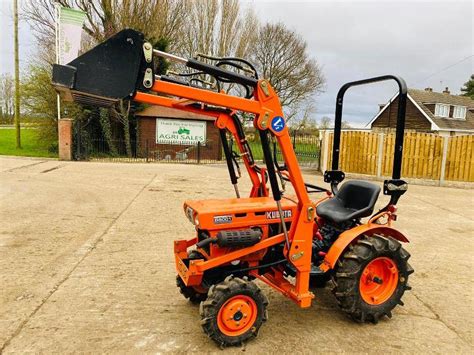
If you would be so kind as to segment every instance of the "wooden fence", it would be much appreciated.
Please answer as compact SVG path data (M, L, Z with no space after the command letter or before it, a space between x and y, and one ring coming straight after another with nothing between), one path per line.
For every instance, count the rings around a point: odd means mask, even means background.
M402 167L402 177L446 181L444 180L474 182L474 136L470 135L447 137L442 137L438 135L429 133L405 133ZM340 158L340 169L346 172L382 176L390 176L392 171L395 133L379 133L359 131L345 131L341 133ZM333 133L326 132L323 139L323 149L322 170L330 168L332 160Z

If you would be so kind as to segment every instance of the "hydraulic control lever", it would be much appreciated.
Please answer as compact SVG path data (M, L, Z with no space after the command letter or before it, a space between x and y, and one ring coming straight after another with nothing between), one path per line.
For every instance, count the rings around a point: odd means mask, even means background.
M253 78L229 71L216 66L212 65L193 59L188 59L184 58L165 52L154 49L153 52L154 55L176 62L183 64L189 68L201 71L217 78L224 78L230 81L246 86L250 86L254 88L257 86L258 80Z

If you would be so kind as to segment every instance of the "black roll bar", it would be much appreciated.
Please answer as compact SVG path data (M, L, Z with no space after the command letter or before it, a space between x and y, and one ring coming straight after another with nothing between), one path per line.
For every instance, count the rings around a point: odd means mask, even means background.
M350 82L342 86L337 94L336 105L336 114L334 128L334 138L332 154L332 165L330 170L324 172L324 181L331 184L331 189L334 195L337 194L337 186L345 177L344 172L339 170L339 155L341 142L342 112L344 95L350 87L374 83L381 81L394 80L398 83L398 101L397 124L395 135L395 147L393 160L392 179L384 181L384 195L391 195L390 204L395 205L400 197L405 193L408 187L407 183L400 178L402 168L403 146L403 137L405 129L405 119L407 100L407 85L401 77L394 75L383 75L372 78Z
M407 100L407 85L401 77L394 75L383 75L372 78L350 82L342 86L337 94L336 105L336 114L334 128L334 138L332 156L332 170L324 172L324 181L330 183L333 194L337 195L337 186L345 177L344 172L339 171L339 155L341 140L342 112L344 95L350 87L374 83L381 81L391 80L395 80L398 86L398 101L397 124L395 135L395 147L393 160L392 179L384 181L383 193L390 196L390 202L381 211L385 210L391 205L396 205L399 198L408 190L408 184L401 179L402 162L403 152L403 137L405 129L405 119Z
M401 175L401 170L403 146L405 121L407 94L407 89L406 82L400 77L393 75L386 75L347 83L340 88L337 96L335 116L334 138L333 149L332 170L338 170L340 147L340 140L342 124L343 99L346 91L353 86L358 86L376 82L391 80L395 80L399 86L397 121L395 143L394 159L393 164L392 179L400 179Z

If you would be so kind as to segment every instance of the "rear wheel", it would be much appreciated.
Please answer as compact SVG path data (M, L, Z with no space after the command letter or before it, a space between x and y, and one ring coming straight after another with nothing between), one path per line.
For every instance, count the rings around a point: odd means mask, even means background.
M209 337L222 346L231 346L240 345L244 342L256 336L261 325L267 318L266 307L268 304L268 300L254 282L232 277L227 277L224 281L211 287L209 291L207 300L200 304L201 323L204 331Z
M338 264L334 280L336 285L334 292L339 304L343 311L350 315L355 320L361 322L370 321L375 323L384 316L392 317L391 311L398 304L403 305L401 299L405 291L411 288L407 285L408 277L414 271L407 261L410 256L408 252L402 248L401 244L393 238L380 235L362 237L344 253Z

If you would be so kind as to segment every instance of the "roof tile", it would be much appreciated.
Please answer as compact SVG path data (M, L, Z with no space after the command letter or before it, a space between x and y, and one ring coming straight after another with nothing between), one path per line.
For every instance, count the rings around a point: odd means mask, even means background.
M468 97L428 91L413 89L409 89L408 93L410 96L440 129L445 130L470 130L474 131L474 100ZM429 103L432 104L438 103L463 106L467 107L466 119L443 118L433 115L435 114L424 105Z

